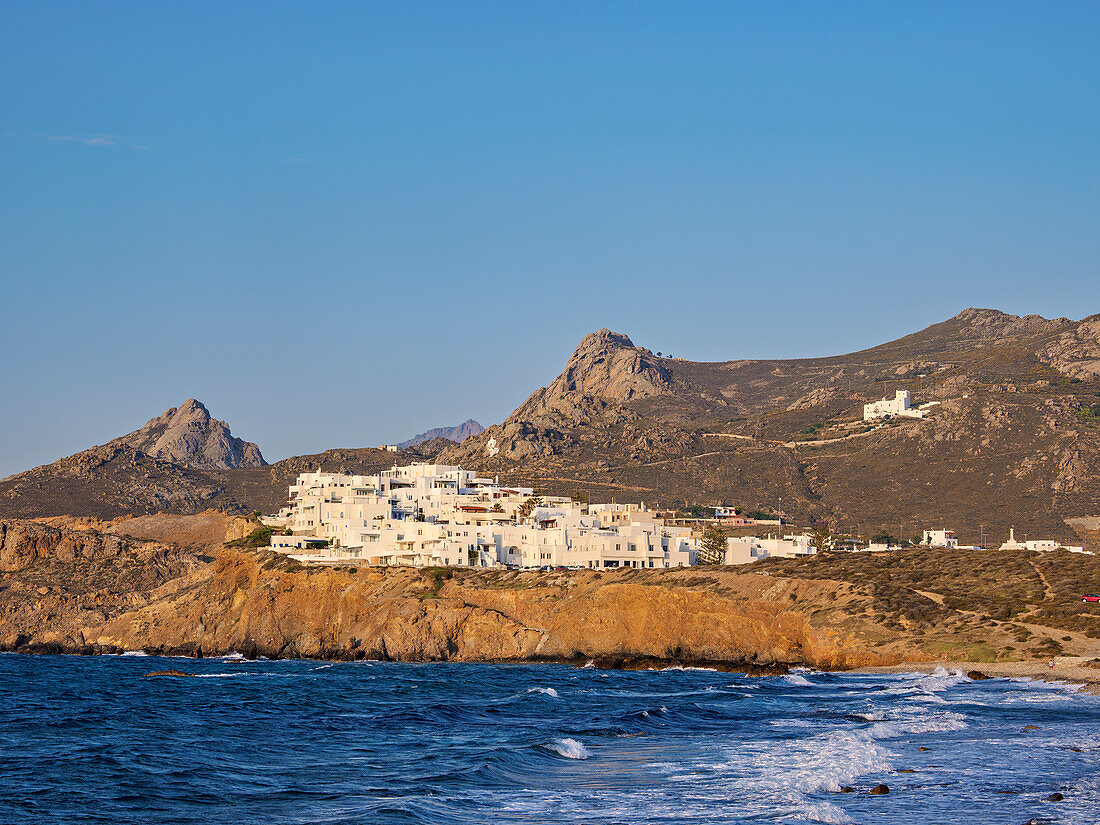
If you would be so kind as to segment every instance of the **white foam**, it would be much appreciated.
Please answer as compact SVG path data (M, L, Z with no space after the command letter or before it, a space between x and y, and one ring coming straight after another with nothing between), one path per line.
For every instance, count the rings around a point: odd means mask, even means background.
M918 678L916 684L919 689L930 692L939 692L963 683L972 681L960 670L950 671L939 665L932 673Z
M796 719L780 719L768 721L771 727L789 729L802 729L816 727L814 723L806 720L794 718Z
M773 745L760 744L756 747L742 749L733 754L731 761L718 769L729 769L742 776L747 769L751 775L734 782L754 791L797 804L808 803L803 795L825 791L838 792L842 787L867 774L880 774L892 771L891 754L866 731L839 730L785 742L783 749L772 749Z
M833 804L827 802L807 803L799 805L800 811L791 818L798 820L825 823L832 825L853 825L854 821L843 809Z
M554 688L534 687L528 689L527 693L540 693L553 698L560 698L558 693Z
M135 650L133 651L126 651L118 655L122 657L147 657L149 654L141 650Z
M577 740L570 738L563 738L541 746L563 757L570 759L581 760L589 758L590 752L582 743Z
M908 734L918 734L934 732L942 732L963 730L968 727L965 717L957 713L945 712L912 719L878 722L871 726L871 735L875 738L892 738Z
M582 667L587 668L594 668L595 666L594 660L590 660L586 662L586 664Z
M790 684L805 687L813 687L814 683L797 673L789 673L780 678L782 679Z
M689 666L675 665L662 668L659 668L660 672L678 671L685 672L719 672L717 669L713 668Z

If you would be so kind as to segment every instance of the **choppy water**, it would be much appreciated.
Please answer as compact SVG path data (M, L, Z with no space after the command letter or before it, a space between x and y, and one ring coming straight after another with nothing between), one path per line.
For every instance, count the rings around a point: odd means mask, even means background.
M705 671L618 672L555 666L289 662L161 659L150 657L33 657L4 654L0 656L0 822L85 823L616 823L822 822L835 823L1021 823L1036 817L1067 823L1100 822L1100 699L1073 695L1072 688L1022 680L970 681L959 675L906 676L802 674L760 679ZM142 678L148 671L172 668L194 671L203 679ZM880 781L890 786L890 795L873 797L865 792ZM1061 803L1039 801L1056 790L1066 795ZM857 793L835 792L849 784Z

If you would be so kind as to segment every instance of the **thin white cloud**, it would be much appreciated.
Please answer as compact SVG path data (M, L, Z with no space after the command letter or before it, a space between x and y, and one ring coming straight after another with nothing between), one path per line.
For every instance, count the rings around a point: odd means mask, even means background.
M79 144L91 147L115 147L143 151L151 149L149 145L131 141L123 136L100 133L86 136L70 135L39 135L33 136L50 142Z

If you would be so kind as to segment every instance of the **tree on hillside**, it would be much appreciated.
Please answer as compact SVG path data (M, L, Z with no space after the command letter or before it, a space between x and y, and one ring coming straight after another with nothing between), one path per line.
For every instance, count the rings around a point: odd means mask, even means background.
M818 522L813 525L808 534L811 546L815 548L818 553L830 552L836 548L836 541L828 522Z
M542 506L543 502L542 498L537 495L533 495L525 500L520 506L518 510L518 514L522 520L530 516L533 511L538 507Z
M717 525L708 524L704 529L700 547L697 557L698 564L723 564L725 557L726 545L726 535Z
M878 544L893 545L897 543L896 538L886 531L881 531L871 537L871 543Z

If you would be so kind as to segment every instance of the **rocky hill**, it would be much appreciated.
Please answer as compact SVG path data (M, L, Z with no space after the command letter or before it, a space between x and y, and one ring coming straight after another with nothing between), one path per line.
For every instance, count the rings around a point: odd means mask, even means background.
M468 419L462 424L450 427L433 428L417 435L412 438L398 444L397 446L402 449L411 447L440 438L459 443L469 436L481 433L484 429L483 425L472 419Z
M159 416L148 421L142 428L108 442L108 447L129 447L153 457L183 466L201 469L229 469L258 467L266 464L257 445L234 437L226 423L213 418L205 406L191 397L178 407L170 408Z
M952 319L872 349L846 355L811 359L696 362L661 357L606 329L584 337L559 377L535 393L502 423L441 453L440 461L462 464L539 486L543 490L604 499L656 501L664 505L724 503L785 514L795 520L826 519L842 530L868 535L882 530L907 539L934 525L957 529L965 542L1000 540L1012 525L1032 537L1076 538L1065 519L1100 514L1100 396L1100 315L1080 321L1015 316L988 309L968 309ZM862 422L862 405L907 388L916 404L932 402L927 420L896 420L872 425Z
M369 474L399 464L421 459L414 455L371 448L329 450L323 453L293 457L268 465L228 470L192 468L152 456L128 446L116 444L94 448L0 481L0 516L24 518L71 515L110 519L126 515L162 512L197 514L213 507L230 513L275 512L286 502L289 486L300 472L322 470Z
M828 520L841 531L867 536L884 531L904 540L930 527L954 528L964 543L999 543L1015 525L1018 535L1095 544L1100 530L1083 528L1100 514L1100 315L1079 321L1010 315L991 309L969 309L946 321L865 351L823 358L697 362L663 357L608 329L585 336L558 376L536 391L503 422L455 444L439 436L397 453L366 448L334 450L260 466L260 452L232 446L227 429L196 402L169 411L130 436L0 481L0 516L31 517L69 514L112 518L129 513L276 510L296 473L317 468L368 473L393 465L429 459L471 467L546 491L599 500L640 501L668 506L729 504L772 513L781 509L790 521ZM862 405L909 389L915 404L929 404L927 419L863 423Z
M1092 658L1100 651L1100 607L1080 604L1079 585L1095 578L1100 564L1095 557L997 552L850 554L724 568L554 572L350 567L304 568L267 550L214 549L208 533L218 520L154 517L113 523L115 535L0 519L0 649L34 652L115 652L137 650L178 655L228 654L417 661L594 661L602 665L708 664L743 669L783 669L793 664L833 668L947 657L983 661L1045 658L1059 653Z

